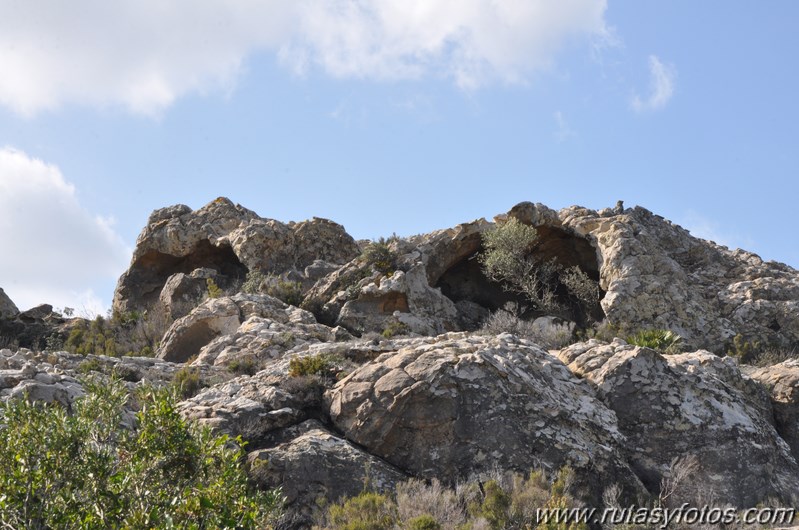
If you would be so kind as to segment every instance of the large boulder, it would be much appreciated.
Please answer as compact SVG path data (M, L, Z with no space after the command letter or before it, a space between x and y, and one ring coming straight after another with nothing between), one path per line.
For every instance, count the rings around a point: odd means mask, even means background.
M393 493L396 485L409 477L384 461L358 448L348 441L332 433L316 420L310 420L284 431L287 441L270 448L253 451L248 456L253 478L258 485L267 488L281 487L288 503L308 507L318 506L320 501L335 502L344 497L356 496L364 490Z
M433 338L408 341L398 351L384 354L350 374L326 394L333 423L346 437L409 474L453 482L497 468L525 472L542 467L554 471L567 464L577 469L583 478L583 492L587 498L598 499L607 485L618 484L629 494L639 494L643 489L632 471L619 455L627 440L617 429L615 414L596 398L592 388L572 375L560 361L535 345L507 334L492 338L459 334L449 334Z
M13 318L19 314L19 310L13 302L7 295L1 287L0 289L0 319Z
M769 392L773 407L776 427L780 434L790 446L795 459L799 460L799 359L790 359L775 365L766 367L741 366L742 371L765 386Z
M218 274L218 284L223 287L233 285L243 280L248 271L255 270L279 274L294 270L301 270L319 260L340 264L346 263L359 254L357 245L341 226L328 220L316 218L299 223L285 223L260 217L253 212L222 197L195 211L182 204L154 211L138 239L130 267L120 278L115 293L113 307L118 312L149 309L157 302L167 280L175 273L188 274L199 268L214 269Z
M609 344L594 340L569 346L557 355L573 372L592 384L605 404L615 413L619 429L629 442L623 448L633 467L651 491L657 491L662 479L670 476L672 464L678 460L698 466L680 486L686 503L702 497L705 501L727 503L742 507L752 507L773 497L794 504L799 498L799 467L788 446L775 429L769 398L763 386L743 375L731 359L722 359L706 351L700 351L665 357L652 350L629 345L619 339Z

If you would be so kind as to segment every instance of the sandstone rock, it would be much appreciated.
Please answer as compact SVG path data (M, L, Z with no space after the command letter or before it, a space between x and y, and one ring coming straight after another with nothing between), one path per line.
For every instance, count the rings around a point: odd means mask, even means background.
M14 318L19 314L19 310L10 298L6 294L2 288L0 288L0 319L10 318Z
M568 464L583 472L587 496L600 497L604 487L617 482L633 495L643 490L632 471L618 455L626 439L617 429L615 415L595 397L593 389L573 376L557 359L529 342L505 334L495 338L450 334L435 338L410 340L396 352L387 353L350 374L326 394L332 422L350 439L409 474L452 482L496 467L527 472L534 468L556 469Z
M788 446L773 427L770 400L761 385L742 375L732 360L719 358L706 350L665 357L652 350L631 346L620 340L607 344L594 340L573 345L560 351L558 356L574 372L594 385L605 404L616 413L619 429L629 442L624 449L634 469L651 491L657 491L661 480L675 458L694 457L699 467L683 484L681 493L687 503L700 497L707 501L728 503L741 507L753 506L771 497L794 503L799 499L799 467Z
M764 385L769 391L774 411L775 422L777 430L790 447L795 459L799 462L799 359L791 359L772 366L760 368L742 366L741 370L749 376Z
M193 212L182 204L153 212L138 239L130 267L119 280L114 298L114 310L121 312L149 309L156 302L168 278L177 273L187 274L198 268L209 268L217 271L220 287L226 287L242 280L249 270L280 273L295 269L302 270L318 259L339 264L345 263L358 255L359 251L354 241L340 225L327 220L315 218L309 221L285 224L274 220L264 219L253 212L224 198L220 198Z
M385 462L359 449L349 442L331 433L316 420L309 420L286 432L290 440L275 447L251 452L247 458L253 470L251 474L259 486L270 488L281 486L288 503L313 508L321 498L332 503L344 497L356 496L368 486L370 491L383 492L392 492L398 483L406 480L407 476Z

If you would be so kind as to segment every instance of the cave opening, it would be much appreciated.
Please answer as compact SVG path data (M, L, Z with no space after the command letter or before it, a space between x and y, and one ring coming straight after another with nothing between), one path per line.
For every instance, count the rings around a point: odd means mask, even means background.
M456 261L446 268L440 276L431 283L435 287L440 288L443 294L455 302L466 301L473 302L492 312L504 307L510 302L526 308L529 304L523 295L505 289L502 284L491 280L486 276L478 258L483 249L482 244L472 246L472 252ZM598 282L600 277L599 266L595 250L588 240L559 228L547 226L536 227L538 239L531 253L540 261L554 260L563 270L577 265L591 280ZM605 316L599 302L588 307L572 296L566 286L559 282L554 288L557 300L562 308L555 315L575 322L579 326L583 327L592 322L601 321ZM521 314L522 318L529 320L552 313L529 309ZM605 295L604 291L600 290L599 301Z
M135 277L131 279L139 292L141 301L145 309L156 303L163 287L169 277L174 274L179 273L189 274L196 269L207 268L215 270L218 275L215 280L220 288L225 289L244 280L248 272L248 268L240 261L230 245L224 243L218 246L214 245L209 240L202 240L196 244L186 256L178 257L160 252L155 250L151 250L142 255L131 270L136 272Z

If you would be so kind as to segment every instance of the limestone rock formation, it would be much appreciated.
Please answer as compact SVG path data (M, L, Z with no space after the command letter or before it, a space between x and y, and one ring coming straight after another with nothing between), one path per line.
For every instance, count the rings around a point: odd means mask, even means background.
M287 429L284 434L289 440L274 447L251 452L248 457L256 483L266 488L282 487L288 502L308 508L313 507L319 498L338 501L343 497L355 496L367 489L378 492L392 492L398 483L407 480L407 476L382 460L359 449L346 440L332 433L315 420L309 420L293 428Z
M234 296L207 300L189 314L173 323L166 333L158 352L158 357L167 361L184 362L195 357L200 364L226 364L233 360L262 361L279 357L289 349L307 342L331 342L352 337L344 330L339 328L330 328L317 323L312 314L267 295L252 295L240 293Z
M0 319L12 318L17 316L19 314L19 310L13 302L7 295L1 287L0 290Z
M195 211L182 204L154 211L138 239L130 267L119 280L114 298L114 310L122 313L135 310L146 310L156 303L169 277L177 273L188 274L199 268L208 268L217 271L220 286L225 287L243 280L248 271L257 270L264 272L282 273L294 270L301 270L319 260L340 264L346 263L359 254L357 245L341 226L328 220L315 218L305 222L284 224L278 221L262 218L253 212L224 198L220 198Z
M568 464L585 473L595 495L605 486L620 484L631 494L643 491L633 472L619 456L619 448L626 444L626 439L617 429L615 415L595 397L593 389L573 376L559 361L535 345L506 334L493 338L451 334L434 338L414 341L394 352L385 354L350 374L326 395L332 421L347 437L410 474L452 482L495 468L517 470L524 473L538 467L554 470Z
M772 366L759 368L749 367L742 367L742 371L754 379L765 385L769 392L774 410L775 427L781 436L789 445L795 459L799 462L799 359L791 359Z
M799 498L799 465L773 424L770 400L764 389L750 378L743 376L731 359L722 359L706 351L700 351L665 357L650 349L631 346L618 339L610 344L593 341L575 344L560 351L559 357L575 373L595 386L602 400L615 414L620 432L626 436L627 444L624 448L633 467L650 490L656 490L674 460L692 458L698 467L682 486L687 500L702 497L711 502L725 502L740 506L753 506L771 497L795 504Z

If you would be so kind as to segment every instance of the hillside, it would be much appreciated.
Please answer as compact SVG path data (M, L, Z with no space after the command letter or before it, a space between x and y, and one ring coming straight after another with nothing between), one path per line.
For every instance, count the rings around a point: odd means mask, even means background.
M168 384L178 373L195 375L199 388L178 405L183 416L245 440L251 480L264 490L281 486L287 501L285 528L308 526L325 506L369 489L390 494L412 477L451 486L484 477L541 470L551 483L563 468L574 474L566 489L574 503L597 507L608 506L611 491L621 506L703 504L744 509L760 505L799 505L799 270L691 236L686 230L641 207L591 210L575 206L558 211L525 201L490 222L482 219L426 234L374 242L356 241L336 222L317 218L297 223L271 220L221 197L196 211L180 204L153 212L138 239L130 266L118 281L111 318L88 321L54 313L48 305L21 312L0 288L0 399L28 396L68 406L82 394L82 373L123 374L129 388L147 383ZM511 251L542 279L523 288L491 275L487 264L490 236L509 226L535 229L527 246Z

